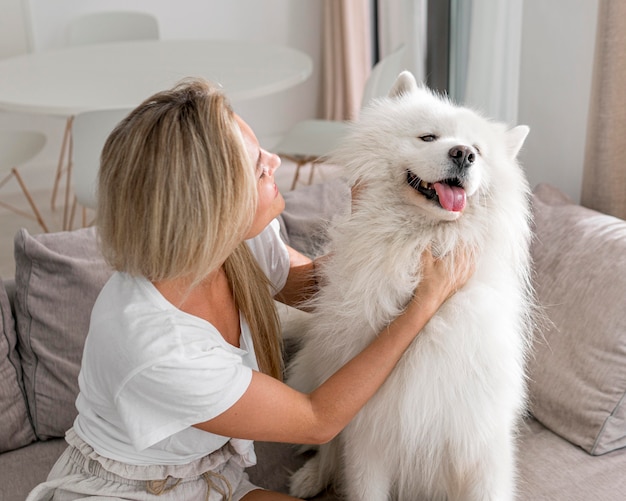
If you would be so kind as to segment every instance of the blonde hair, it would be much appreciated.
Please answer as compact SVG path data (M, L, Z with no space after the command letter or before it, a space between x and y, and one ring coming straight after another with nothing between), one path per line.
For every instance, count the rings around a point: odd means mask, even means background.
M282 371L278 317L270 291L270 284L243 240L253 221L257 200L256 176L245 149L240 129L226 97L208 82L198 79L191 79L147 99L120 122L107 139L102 152L98 188L97 221L102 252L114 269L156 281L185 277L194 285L223 264L237 305L250 325L260 370L280 379Z

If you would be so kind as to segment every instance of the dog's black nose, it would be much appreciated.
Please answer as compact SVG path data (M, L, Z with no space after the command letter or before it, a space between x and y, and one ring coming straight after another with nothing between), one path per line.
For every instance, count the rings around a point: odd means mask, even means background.
M476 152L473 148L463 145L459 145L452 147L449 151L449 155L452 160L459 168L463 169L470 168L475 161L476 157Z

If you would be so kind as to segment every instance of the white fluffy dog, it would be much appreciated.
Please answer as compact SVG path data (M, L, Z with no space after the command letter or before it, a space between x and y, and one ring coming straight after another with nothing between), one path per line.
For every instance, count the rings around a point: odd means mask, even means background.
M288 383L305 392L313 389L365 347L405 307L420 280L419 257L429 244L436 256L451 253L462 243L475 252L477 269L470 281L444 304L412 344L388 380L335 441L325 445L291 478L291 495L310 498L333 481L350 501L420 500L509 501L515 496L515 429L525 406L525 360L530 337L532 297L529 276L530 213L528 183L515 159L530 129L522 125L509 130L502 124L485 119L469 109L455 105L416 84L410 72L401 73L388 96L366 107L332 160L345 168L349 181L362 186L351 214L332 224L329 230L331 258L323 268L323 282L304 344L291 365Z

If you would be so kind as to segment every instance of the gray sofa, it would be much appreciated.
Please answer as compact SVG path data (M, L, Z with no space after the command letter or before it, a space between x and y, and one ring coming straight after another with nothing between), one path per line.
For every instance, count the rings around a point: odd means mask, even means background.
M530 413L521 425L519 441L519 500L608 501L626 500L626 312L624 297L626 290L626 222L575 205L554 188L540 185L533 195L536 236L533 243L534 281L545 318L538 325L533 355L529 361ZM0 289L0 308L3 330L0 340L0 501L22 501L32 487L42 480L65 447L62 437L74 418L78 370L91 307L100 288L111 273L98 253L93 227L74 231L32 236L22 229L15 237L16 270L14 279L5 280ZM283 237L293 246L313 256L324 244L324 221L348 207L348 189L340 180L285 193L287 207L281 218ZM289 474L306 460L292 445L257 443L258 465L250 469L251 480L269 488L285 491ZM296 332L302 314L282 307L285 335ZM332 491L321 494L317 499L337 500Z

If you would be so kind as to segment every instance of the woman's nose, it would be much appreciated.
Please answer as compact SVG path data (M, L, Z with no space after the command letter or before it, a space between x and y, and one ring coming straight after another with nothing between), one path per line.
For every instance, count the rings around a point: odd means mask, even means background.
M273 174L276 169L281 166L281 159L278 155L273 153L269 153L270 157L267 165L269 166L270 170L270 174Z

